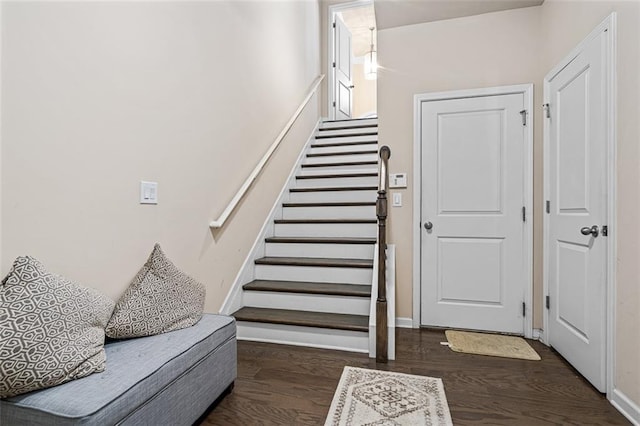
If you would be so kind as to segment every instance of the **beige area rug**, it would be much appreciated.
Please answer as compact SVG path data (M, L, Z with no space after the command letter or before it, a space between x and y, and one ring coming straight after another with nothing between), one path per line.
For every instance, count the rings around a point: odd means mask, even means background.
M491 356L522 359L529 360L540 360L540 356L536 352L523 338L511 336L447 330L445 334L450 346L451 350L458 352Z
M325 425L346 426L371 426L375 425L386 426L413 425L453 425L444 391L444 387L441 379L428 377L358 368L346 366L344 369L333 399Z

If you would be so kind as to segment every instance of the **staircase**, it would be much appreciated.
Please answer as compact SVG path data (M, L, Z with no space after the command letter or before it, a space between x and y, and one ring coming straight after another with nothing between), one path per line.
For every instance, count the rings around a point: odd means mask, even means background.
M254 280L245 284L242 291L242 308L231 314L236 318L239 339L283 343L364 352L369 352L369 319L374 251L377 230L376 213L377 178L378 174L377 118L360 120L330 121L322 123L296 174L295 183L290 187L269 236L265 239L264 256L254 259Z

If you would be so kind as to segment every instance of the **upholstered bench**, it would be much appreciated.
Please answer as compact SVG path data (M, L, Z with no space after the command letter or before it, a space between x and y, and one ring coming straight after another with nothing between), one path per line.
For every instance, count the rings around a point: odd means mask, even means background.
M234 320L226 316L205 314L200 321L191 327L154 336L110 341L105 346L107 365L105 371L49 388L20 395L0 401L0 425L156 425L190 425L199 418L216 399L231 389L237 374L236 327Z

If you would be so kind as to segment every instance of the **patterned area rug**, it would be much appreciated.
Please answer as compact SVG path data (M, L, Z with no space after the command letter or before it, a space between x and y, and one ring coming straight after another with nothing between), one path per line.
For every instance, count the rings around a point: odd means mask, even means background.
M519 337L491 334L446 330L445 335L450 345L451 351L482 355L530 360L540 360L541 358L533 348L523 339Z
M347 366L344 369L333 399L325 425L348 426L447 425L453 425L447 403L442 379L351 367Z

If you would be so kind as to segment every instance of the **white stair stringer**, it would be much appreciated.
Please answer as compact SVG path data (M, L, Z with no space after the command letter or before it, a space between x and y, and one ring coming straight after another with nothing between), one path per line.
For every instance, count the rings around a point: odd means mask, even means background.
M377 195L377 139L377 119L323 122L306 147L295 173L289 180L280 201L280 208L276 208L270 219L271 225L264 229L259 250L254 250L250 272L239 274L247 288L239 292L240 309L236 311L238 339L369 353L369 332L368 321L372 298L369 289L373 281L374 244L377 233L375 206ZM325 314L342 317L330 320L323 327L321 320ZM356 322L343 324L348 316L357 318ZM294 315L309 313L311 317L301 319ZM309 318L320 322L311 324ZM360 318L365 320L363 328Z

